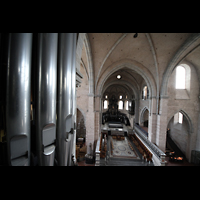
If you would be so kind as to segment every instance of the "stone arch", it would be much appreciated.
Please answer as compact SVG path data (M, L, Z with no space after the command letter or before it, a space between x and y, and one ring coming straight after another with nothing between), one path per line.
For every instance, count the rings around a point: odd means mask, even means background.
M91 46L89 40L88 34L85 35L84 43L86 50L87 59L88 63L89 73L89 94L94 94L94 77L93 66L92 55L91 50Z
M76 133L77 137L86 137L86 118L84 113L83 110L77 107L77 121L76 119L77 125L77 129Z
M86 33L79 33L78 37L76 53L76 67L79 71L80 69L81 59L83 47L83 45L85 45L87 58L89 71L89 94L94 94L94 79L93 64L92 59L91 46L89 40L88 34Z
M120 84L123 85L121 84L126 84L132 91L136 99L137 98L138 99L139 98L137 90L136 91L134 87L132 87L132 86L129 82L123 81L121 81ZM112 85L119 84L119 82L118 81L114 81L112 82L108 83L110 84L105 85L102 91L102 94L104 94L104 93L108 87Z
M149 111L148 107L145 106L142 110L140 116L140 124L143 124L144 122L144 115L146 111L150 112ZM148 118L148 120L149 120L149 119Z
M100 96L103 89L103 87L106 81L110 76L110 75L123 68L127 68L134 71L143 77L146 82L149 89L150 98L151 97L155 97L156 95L156 88L155 81L149 70L140 63L139 62L127 59L126 59L114 63L106 69L100 78L96 89L96 93Z
M183 132L187 134L185 134L184 139L183 138L179 136L179 139L176 138L176 142L178 142L178 146L185 155L189 162L191 161L191 150L193 149L193 145L192 145L191 141L193 137L193 135L192 133L194 132L193 125L191 118L185 111L181 109L182 110L177 110L172 114L167 122L166 132L168 127L170 128L170 122L176 113L180 112L184 117L187 124L184 125L186 131ZM175 124L176 128L175 130L179 131L179 135L182 133L182 129L178 129L180 128L179 124ZM167 133L165 137L165 143L167 140L167 135L168 137ZM173 141L174 139L172 137L174 135L170 134L170 138L171 137Z
M84 42L84 40L86 33L79 33L78 36L78 38L76 50L76 69L80 70L81 57L82 53L83 46Z
M183 110L181 109L182 110L177 110L174 112L173 113L169 118L167 122L167 127L169 123L172 118L175 114L179 112L183 114L183 115L186 119L188 123L189 128L188 133L191 134L194 132L193 124L191 119L189 115Z
M192 34L184 43L179 49L174 56L167 67L163 75L163 77L161 85L161 93L160 91L161 97L167 97L168 93L167 86L168 88L168 83L170 76L175 68L187 55L187 54L185 55L186 50L198 39L200 38L200 34L194 33L196 34Z

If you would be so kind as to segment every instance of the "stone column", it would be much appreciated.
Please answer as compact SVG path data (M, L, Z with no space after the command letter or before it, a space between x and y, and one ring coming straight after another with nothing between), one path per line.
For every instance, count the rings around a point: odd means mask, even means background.
M198 123L199 121L198 125L197 134L196 146L196 150L199 151L200 151L200 114L199 112ZM200 100L200 94L199 96L199 102ZM200 104L199 103L199 105L200 105Z
M168 106L168 97L166 96L162 96L160 102L160 108L159 115L157 117L157 128L156 139L156 143L160 149L164 152L165 152L166 140L166 136L167 122Z
M139 98L135 99L135 123L139 123L139 99L137 99Z
M92 146L93 148L95 131L94 128L94 121L95 117L94 112L94 96L92 95L87 95L89 96L88 99L88 110L86 114L86 141L87 149L87 153L90 153L88 152L89 150L89 144L92 143ZM93 152L93 149L92 150Z
M157 120L156 109L156 97L152 97L151 102L150 100L151 105L151 109L149 117L149 121L148 132L149 134L148 139L153 143L157 142L156 141L156 124Z

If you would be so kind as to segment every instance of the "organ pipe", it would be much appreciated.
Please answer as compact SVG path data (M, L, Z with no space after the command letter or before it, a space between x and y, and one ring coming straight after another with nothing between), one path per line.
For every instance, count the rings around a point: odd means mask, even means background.
M57 84L57 55L58 33L40 33L38 36L38 51L37 74L37 85L36 114L36 144L37 148L38 164L44 166L53 166L54 164L55 151L56 131L56 106Z
M22 165L30 165L30 97L31 75L31 62L32 40L32 33L14 33L9 34L8 55L7 79L6 100L6 123L7 135L6 133L7 141L8 159L9 165L17 166Z
M63 166L65 166L70 165L71 155L71 144L73 131L72 120L72 77L73 53L73 49L74 41L73 43L74 34L72 33L63 33L59 34L59 46L58 69L58 108L57 112L58 118L57 141L57 147L58 165Z

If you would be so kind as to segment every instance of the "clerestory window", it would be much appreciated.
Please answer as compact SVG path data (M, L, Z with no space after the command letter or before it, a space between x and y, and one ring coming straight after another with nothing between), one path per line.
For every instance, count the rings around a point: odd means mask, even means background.
M108 109L108 100L104 100L104 109Z
M124 101L120 100L118 105L118 109L121 110L123 109L123 102Z
M186 71L184 67L182 66L178 66L176 69L176 89L184 89L186 88L185 84L186 76Z
M145 100L149 98L149 91L147 86L144 86L142 93L142 99Z
M175 99L190 99L190 88L191 74L191 70L189 65L185 64L180 64L182 65L177 66L175 70L176 74L175 83L176 94Z

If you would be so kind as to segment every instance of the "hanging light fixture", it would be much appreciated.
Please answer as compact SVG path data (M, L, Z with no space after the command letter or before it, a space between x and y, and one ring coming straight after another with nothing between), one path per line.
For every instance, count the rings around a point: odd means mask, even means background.
M117 75L117 79L121 79L121 75Z

